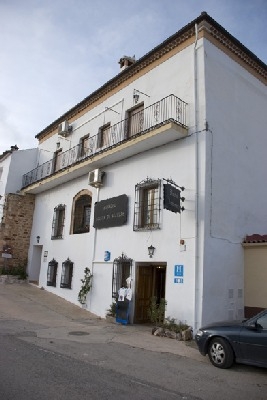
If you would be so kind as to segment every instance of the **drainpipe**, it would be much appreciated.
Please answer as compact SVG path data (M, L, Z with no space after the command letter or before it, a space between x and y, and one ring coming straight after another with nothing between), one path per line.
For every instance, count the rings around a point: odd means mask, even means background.
M92 260L92 268L91 272L93 276L94 265L96 249L97 235L97 230L98 229L94 228L94 236L93 243ZM99 187L97 187L97 191L96 202L99 202L99 191L100 191ZM90 309L91 307L91 295L90 297Z
M195 287L194 314L194 332L199 327L200 319L200 310L202 306L202 300L200 297L200 287L199 256L199 144L198 121L198 87L197 56L198 30L198 26L199 25L195 24L195 33L194 56L194 98L195 110L194 114L195 130L196 134L195 139Z
M93 248L92 257L92 263L94 263L95 259L96 247L97 234L97 230L95 227L94 234ZM98 204L99 200L99 192L100 190L98 186L97 188L97 194L96 199L97 197L96 201ZM92 264L92 275L93 273L93 266L94 264Z

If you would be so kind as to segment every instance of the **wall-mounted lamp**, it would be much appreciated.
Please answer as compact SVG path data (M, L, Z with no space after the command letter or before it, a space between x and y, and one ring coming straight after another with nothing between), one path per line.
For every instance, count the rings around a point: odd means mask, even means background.
M148 254L150 258L152 258L154 254L155 248L155 246L154 248L151 244L148 248Z
M137 104L137 103L139 100L140 94L144 95L148 97L151 97L145 93L140 91L141 90L134 89L133 94L133 99L135 104Z
M137 104L139 99L139 94L138 94L135 92L134 91L133 97L134 103Z
M40 238L39 234L36 238L38 244L40 242Z

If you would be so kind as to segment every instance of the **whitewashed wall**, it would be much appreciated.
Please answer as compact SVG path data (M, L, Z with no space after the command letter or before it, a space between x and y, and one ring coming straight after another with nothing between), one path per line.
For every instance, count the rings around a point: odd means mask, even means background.
M73 130L71 134L66 139L60 137L56 134L42 142L39 147L40 152L39 154L38 163L41 164L51 159L56 149L56 144L60 141L60 147L65 151L79 144L79 139L89 133L92 136L96 135L100 127L106 123L116 124L125 118L125 112L134 105L133 98L134 89L137 89L147 95L140 94L139 102L144 101L145 108L167 96L173 94L192 105L194 91L192 86L193 56L193 46L190 46L153 69L146 74L138 78L127 86L110 97L105 101L71 123ZM189 117L192 112L192 107L188 107ZM114 111L106 110L111 107Z
M105 250L111 251L111 261L123 253L137 262L167 262L167 273L166 296L168 303L167 315L183 320L192 320L192 312L194 257L194 210L192 194L192 188L194 181L194 175L191 168L191 160L194 155L188 148L192 139L183 140L177 141L162 148L153 150L105 168L106 174L103 187L99 190L99 201L125 194L129 197L129 209L128 222L125 226L97 230L97 237L93 270L94 280L92 292L89 299L89 307L91 311L103 317L112 300L111 296L112 272L112 262L104 262L104 254ZM77 295L85 266L91 267L95 229L92 227L93 219L92 215L90 232L78 235L69 235L72 200L76 193L88 187L86 175L78 180L69 184L62 185L55 190L36 196L36 201L32 239L33 245L37 235L41 237L40 243L43 247L43 251L48 251L48 259L46 263L42 262L39 285L46 287L46 277L48 261L54 258L59 262L58 279L57 288L46 288L69 300L77 303ZM162 210L162 229L150 232L133 232L133 224L135 189L135 185L148 177L157 179L170 178L187 189L182 193L186 198L185 205L187 209L182 215L174 214L167 210ZM51 240L53 208L61 203L66 204L66 212L64 240ZM74 262L74 270L72 290L58 288L62 262L68 257ZM173 283L175 264L185 264L185 282L182 286ZM181 235L186 238L187 252L181 252L179 243ZM152 260L148 257L147 247L152 243L156 250L155 254ZM93 196L93 204L96 200L96 190L92 188Z
M207 189L206 194L205 243L203 280L204 284L203 311L203 322L208 322L216 319L239 318L243 316L244 263L241 243L246 235L255 233L266 234L267 211L266 206L267 187L264 183L267 166L266 150L267 146L267 138L265 130L267 122L267 105L266 86L218 49L206 41L205 46L205 71L208 131L203 133L207 139Z
M37 155L38 151L36 147L32 149L20 150L14 151L11 155L11 162L9 167L8 178L6 185L6 193L16 193L16 191L20 190L22 186L22 175L33 169L36 163Z

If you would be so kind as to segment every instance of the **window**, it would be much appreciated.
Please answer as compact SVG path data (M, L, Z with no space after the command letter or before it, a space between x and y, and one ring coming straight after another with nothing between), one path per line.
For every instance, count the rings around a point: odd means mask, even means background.
M61 239L63 238L63 234L65 215L65 208L66 206L62 204L61 204L54 208L54 212L52 226L52 234L51 239Z
M73 272L73 262L71 262L69 258L64 262L62 264L62 270L61 277L60 288L67 288L71 289L72 278Z
M110 131L111 127L110 123L108 123L104 125L100 128L99 135L99 147L106 147L110 145Z
M128 110L127 127L127 137L131 137L143 131L144 127L144 106L145 105L141 104L129 111Z
M74 234L78 234L82 233L89 232L90 228L91 207L92 199L91 195L87 194L82 194L75 200L74 201L73 224L73 229L72 233Z
M135 200L134 223L134 231L143 230L160 229L159 221L160 223L160 202L161 180L153 180L148 178L148 179L136 185L135 190Z
M258 321L256 321L260 329L266 329L267 331L267 314L266 314L261 317L256 320Z
M79 147L80 145L79 152L79 156L81 157L85 157L89 155L90 154L89 143L89 135L87 135L80 139Z
M47 276L47 286L52 286L56 287L56 282L57 272L58 264L54 258L48 263Z
M127 284L126 279L132 275L132 259L128 258L127 257L126 255L122 253L122 256L115 259L114 260L113 267L112 288L112 298L117 299L118 295L118 292L121 287L127 287Z

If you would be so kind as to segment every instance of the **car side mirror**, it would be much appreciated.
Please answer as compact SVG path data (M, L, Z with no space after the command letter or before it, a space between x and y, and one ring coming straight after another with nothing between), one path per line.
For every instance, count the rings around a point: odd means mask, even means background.
M255 322L255 326L257 330L263 329L262 325L257 322Z
M259 328L257 323L255 322L247 325L247 329L252 330L257 330Z

